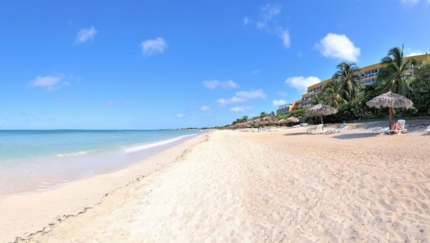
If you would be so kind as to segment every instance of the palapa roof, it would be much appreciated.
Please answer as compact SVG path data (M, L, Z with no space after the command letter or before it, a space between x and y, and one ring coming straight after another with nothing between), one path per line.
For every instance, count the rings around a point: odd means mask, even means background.
M413 102L405 97L396 93L392 93L391 91L388 92L380 95L376 97L375 97L366 103L369 107L374 107L378 108L382 107L403 108L401 107L409 108L413 106Z
M319 104L314 106L307 111L307 115L311 117L314 116L322 116L334 114L338 112L338 110L337 109L327 105Z
M299 119L293 116L289 117L286 121L289 123L295 123L299 122Z

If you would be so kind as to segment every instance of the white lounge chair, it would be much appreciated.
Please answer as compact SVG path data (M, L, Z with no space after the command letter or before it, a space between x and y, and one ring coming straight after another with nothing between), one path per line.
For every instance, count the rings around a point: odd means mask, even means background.
M347 125L343 125L336 129L336 132L339 133L345 131L349 130L348 129L348 126Z
M310 130L309 129L308 134L322 134L326 132L324 129L322 124L319 125L318 124L315 130Z
M398 120L397 124L398 123L401 124L401 128L397 130L390 129L385 132L385 133L390 134L395 133L399 134L400 133L407 133L407 129L405 127L405 122L407 121L403 120Z
M389 132L389 127L384 128L380 127L376 127L372 129L372 133L377 134L382 134L387 132L388 130Z
M425 134L430 134L430 127L429 125L425 131Z

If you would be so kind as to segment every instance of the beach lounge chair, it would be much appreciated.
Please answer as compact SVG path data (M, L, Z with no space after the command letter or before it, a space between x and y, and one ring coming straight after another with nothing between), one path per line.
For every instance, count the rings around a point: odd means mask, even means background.
M386 131L384 132L387 134L398 133L396 134L403 133L407 133L407 129L405 127L405 120L397 120L399 121L395 124L394 124L392 128ZM400 124L400 126L397 125ZM395 129L393 129L394 126Z
M376 127L372 129L372 133L377 134L382 134L388 131L389 131L389 127L384 128L380 127Z
M310 130L309 129L308 134L313 134L311 135L316 134L322 134L326 132L323 128L323 126L321 123L319 126L318 124L315 130Z
M425 134L430 134L430 127L429 125L425 131Z
M341 125L340 127L336 129L337 134L338 133L343 132L348 130L348 126L346 125Z

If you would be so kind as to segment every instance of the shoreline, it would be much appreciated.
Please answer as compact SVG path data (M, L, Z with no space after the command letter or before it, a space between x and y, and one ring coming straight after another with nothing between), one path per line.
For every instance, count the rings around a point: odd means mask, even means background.
M92 176L62 184L46 190L33 192L26 192L17 194L5 195L0 196L0 233L0 242L12 242L19 238L24 239L32 235L46 230L53 225L71 216L79 215L88 209L99 205L104 198L119 189L132 184L174 162L186 152L197 144L203 142L207 139L208 133L204 133L175 144L153 154L128 165L124 168L112 172L96 174Z

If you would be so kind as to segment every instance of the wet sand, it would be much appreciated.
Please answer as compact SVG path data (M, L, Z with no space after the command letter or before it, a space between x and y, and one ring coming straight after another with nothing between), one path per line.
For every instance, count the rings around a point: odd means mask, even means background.
M259 132L217 131L206 135L208 140L186 145L187 151L179 157L165 160L168 165L157 171L119 188L101 199L97 206L89 208L75 217L61 217L49 227L20 241L25 242L334 242L430 242L430 137L419 131L396 135L374 135L368 130L355 129L342 133L327 135L306 135L307 127Z

